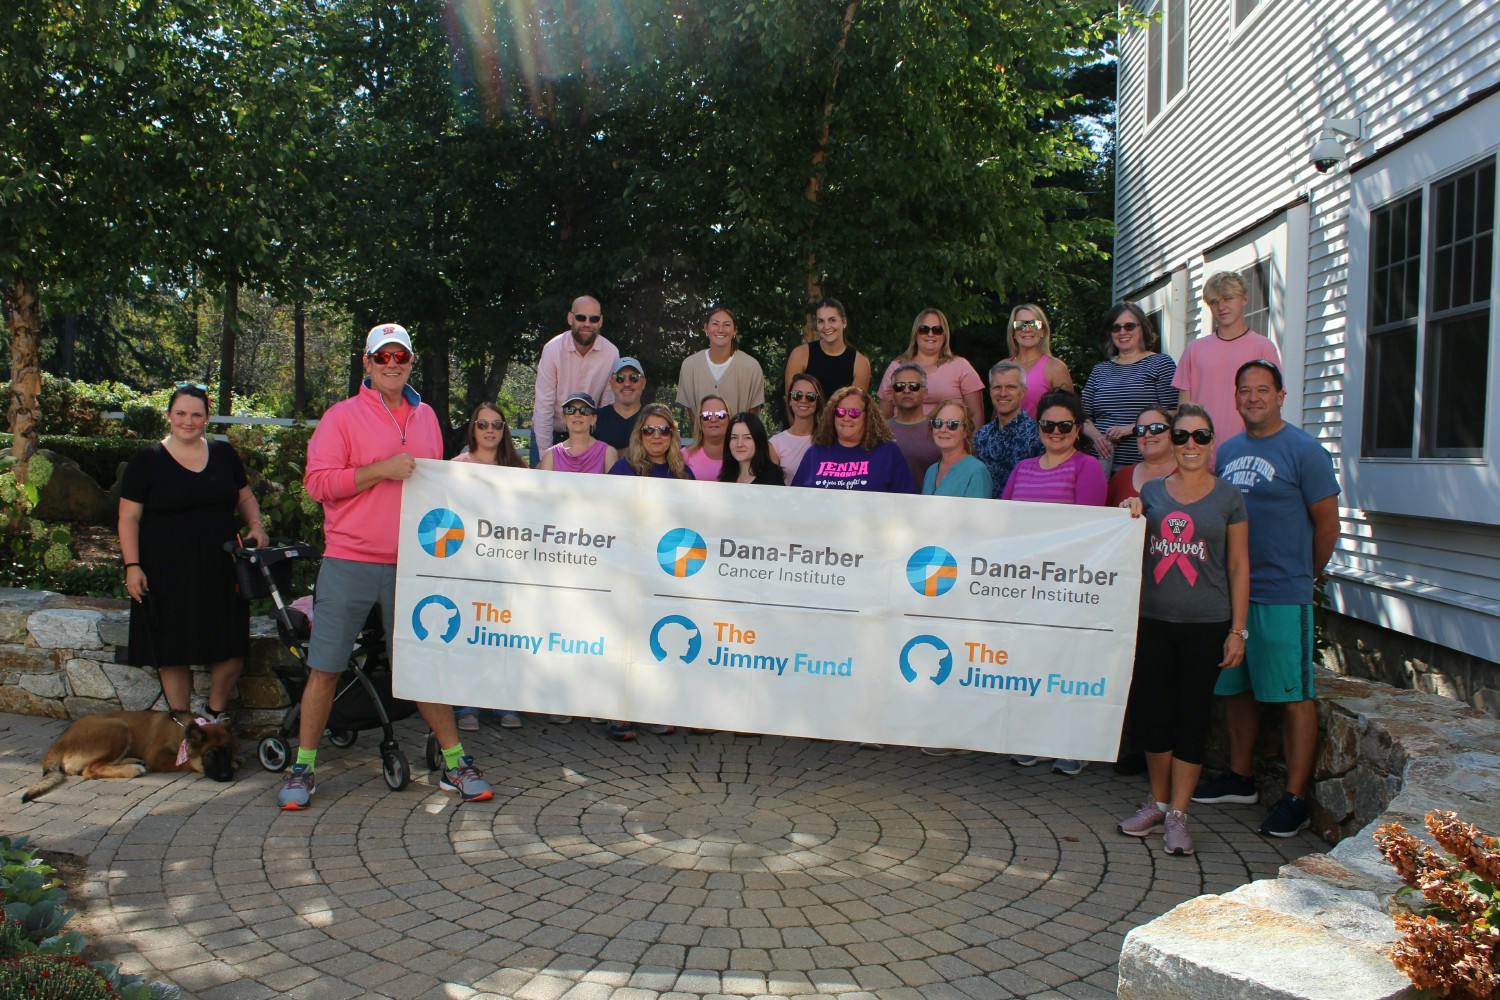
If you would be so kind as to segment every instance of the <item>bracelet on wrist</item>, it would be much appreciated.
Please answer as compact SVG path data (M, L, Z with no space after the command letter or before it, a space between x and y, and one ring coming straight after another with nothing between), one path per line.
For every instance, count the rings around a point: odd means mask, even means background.
M141 568L141 564L138 562L128 562L124 564L123 568L127 570L130 568Z

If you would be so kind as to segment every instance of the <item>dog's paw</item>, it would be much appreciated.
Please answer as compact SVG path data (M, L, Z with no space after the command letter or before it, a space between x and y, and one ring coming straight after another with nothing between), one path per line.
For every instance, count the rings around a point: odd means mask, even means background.
M132 768L134 772L131 776L137 777L148 772L149 768L143 761L135 758L125 758L120 761L120 765L128 768Z

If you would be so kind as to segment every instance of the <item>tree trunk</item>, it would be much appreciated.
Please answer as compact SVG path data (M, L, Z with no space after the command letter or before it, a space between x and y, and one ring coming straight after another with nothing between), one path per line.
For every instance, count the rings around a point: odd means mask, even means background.
M806 237L808 246L805 267L805 290L807 305L811 305L823 297L821 277L817 269L817 255L812 243L816 220L816 207L824 180L824 171L831 134L831 120L836 104L835 93L843 54L846 50L848 38L859 9L860 0L849 0L843 19L828 84L825 90L817 143L812 156L812 169L804 196L814 206L809 215ZM808 342L815 338L815 331L810 317L805 323L804 336Z
M294 403L293 410L296 417L304 417L306 410L305 334L305 305L299 301L294 304Z
M40 402L41 374L39 357L41 336L40 305L37 292L26 277L18 272L4 290L11 345L11 395L8 413L8 424L12 439L11 453L17 460L15 472L17 481L25 482L28 462L37 450L41 412Z
M221 417L232 414L232 403L235 374L235 361L237 334L240 320L238 307L239 293L239 283L232 279L226 282L224 298L219 387L218 413Z

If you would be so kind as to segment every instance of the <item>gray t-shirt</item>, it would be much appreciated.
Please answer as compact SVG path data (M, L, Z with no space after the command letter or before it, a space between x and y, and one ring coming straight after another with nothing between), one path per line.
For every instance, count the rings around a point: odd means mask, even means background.
M1211 492L1194 503L1182 504L1170 497L1163 479L1149 480L1139 491L1147 523L1140 616L1171 622L1222 622L1232 618L1227 575L1227 526L1247 521L1246 506L1239 490L1219 479Z

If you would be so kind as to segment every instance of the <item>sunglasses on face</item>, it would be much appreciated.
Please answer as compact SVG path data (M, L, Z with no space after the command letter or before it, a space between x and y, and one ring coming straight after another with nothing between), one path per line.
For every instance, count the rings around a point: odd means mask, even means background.
M943 334L945 331L941 325L919 325L916 330L920 334Z
M789 398L795 402L809 401L815 403L820 398L817 392L797 390L792 390L789 394Z
M1180 429L1172 429L1170 433L1173 444L1179 446L1185 445L1190 439L1200 445L1209 445L1214 439L1214 430L1204 428L1191 431Z
M715 420L715 421L727 419L728 415L727 410L721 409L716 410L706 410L700 412L700 418L705 421L710 420Z
M562 408L563 415L594 415L595 411L592 407L580 403L578 404L565 404Z
M585 322L595 324L599 323L602 319L602 315L591 315L583 313L575 313L572 318L578 322L583 323Z
M614 383L623 384L627 382L634 384L639 383L643 378L642 374L634 373L621 373L613 376Z
M916 392L923 388L922 382L892 382L892 389L897 392Z
M209 387L204 383L185 381L179 381L174 384L174 389L179 390L195 390L206 393Z
M411 362L413 358L412 353L404 349L395 350L379 350L372 352L368 355L372 361L381 366L392 364L402 365Z
M479 420L474 423L475 429L480 431L497 430L504 430L506 425L503 420L487 421L483 420Z
M1166 432L1170 429L1168 424L1159 422L1154 422L1147 424L1139 424L1134 427L1134 436L1139 437L1152 436L1159 435Z
M669 426L661 425L642 425L641 432L643 437L650 437L655 436L666 437L670 436L672 430Z
M858 418L862 416L864 412L863 408L855 407L836 407L835 412L836 416L843 418Z
M1058 433L1066 434L1072 432L1077 425L1078 421L1071 419L1058 421L1046 420L1038 420L1038 426L1042 432L1047 434Z
M1041 324L1038 320L1032 319L1019 319L1013 322L1013 329L1017 331L1032 330L1041 330Z
M935 417L930 420L930 424L933 429L941 429L945 427L949 430L959 430L963 425L963 420L951 419L945 420Z
M1133 332L1140 329L1140 323L1133 322L1119 323L1115 324L1110 327L1111 333L1129 332Z

